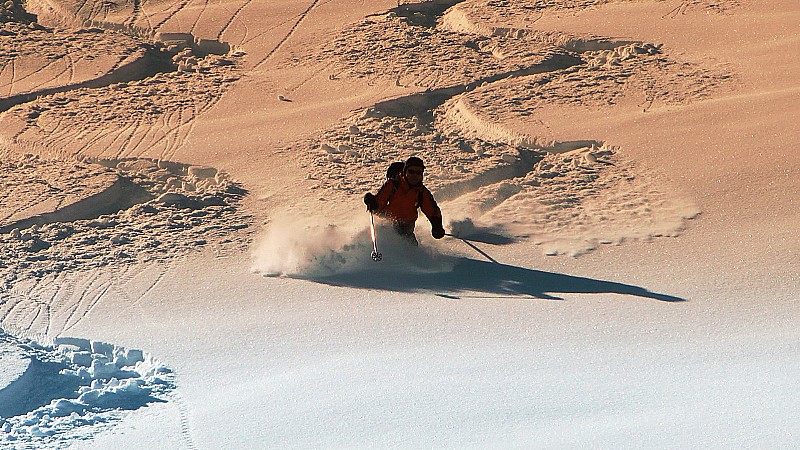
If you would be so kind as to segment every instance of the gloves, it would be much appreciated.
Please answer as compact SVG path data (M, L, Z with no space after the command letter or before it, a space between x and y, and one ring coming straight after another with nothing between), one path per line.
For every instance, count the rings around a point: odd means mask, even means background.
M375 196L371 193L366 193L364 196L364 202L367 207L367 211L373 212L377 210L378 208L377 200Z
M432 237L436 239L442 239L445 235L445 231L442 225L442 217L434 217L430 219L432 227Z

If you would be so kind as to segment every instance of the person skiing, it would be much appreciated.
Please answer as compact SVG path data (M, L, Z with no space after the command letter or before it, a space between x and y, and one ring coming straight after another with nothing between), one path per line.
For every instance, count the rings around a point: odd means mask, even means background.
M425 167L421 158L412 156L404 164L401 172L392 178L391 169L388 179L379 190L376 196L368 192L364 197L364 202L370 212L392 221L394 230L400 235L418 246L418 244L414 231L419 208L432 224L432 236L436 239L441 239L446 234L442 224L442 213L431 192L422 183Z

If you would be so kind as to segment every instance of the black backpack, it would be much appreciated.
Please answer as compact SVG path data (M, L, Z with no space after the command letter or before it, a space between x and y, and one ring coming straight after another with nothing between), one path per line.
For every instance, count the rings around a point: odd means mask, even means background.
M398 161L396 162L392 162L387 169L386 178L393 181L396 187L399 180L399 175L403 172L405 164L406 163Z

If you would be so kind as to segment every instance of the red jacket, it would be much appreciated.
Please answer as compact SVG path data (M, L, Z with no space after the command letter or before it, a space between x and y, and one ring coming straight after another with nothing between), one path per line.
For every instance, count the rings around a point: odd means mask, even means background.
M395 221L411 223L415 222L418 217L418 207L429 220L435 217L441 218L442 214L432 194L424 185L410 186L404 177L400 176L396 184L391 180L387 180L377 193L376 197L378 208L377 214Z

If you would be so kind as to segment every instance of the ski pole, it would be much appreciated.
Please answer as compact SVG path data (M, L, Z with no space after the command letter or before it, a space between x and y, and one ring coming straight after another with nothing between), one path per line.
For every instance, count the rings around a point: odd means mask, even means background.
M373 261L377 262L382 260L382 254L378 251L376 234L374 222L374 215L370 210L370 226L371 238L373 246L373 251L371 257Z
M461 240L463 242L479 253L486 258L492 263L499 264L498 262L482 250L468 240L464 238L448 233L444 235L451 237Z

